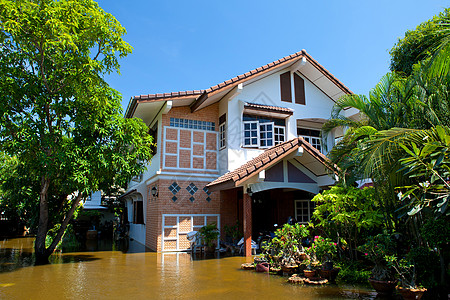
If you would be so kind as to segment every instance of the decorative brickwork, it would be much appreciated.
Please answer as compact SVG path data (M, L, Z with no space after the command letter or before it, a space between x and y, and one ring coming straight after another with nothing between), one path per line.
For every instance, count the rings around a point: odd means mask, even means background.
M203 190L208 182L191 180L187 181L177 181L175 177L173 180L159 180L147 187L149 191L153 186L157 185L159 194L156 200L148 201L147 210L146 244L151 250L161 251L162 247L162 219L163 214L195 215L200 214L204 215L209 214L220 214L220 201L219 192L213 192L209 195L211 202L205 201L205 199L208 195ZM180 222L178 225L176 217L172 217L166 216L164 221L166 226L178 226L178 245L179 249L186 249L187 242L184 235L190 229L191 223L190 217L186 218L180 217ZM198 217L194 216L192 222L192 226L204 226L204 217ZM171 241L165 241L164 250L176 250L176 243ZM217 223L217 217L213 218L208 217L207 222L213 222ZM195 202L189 199L194 196L188 190L192 191L196 190L194 194ZM172 196L178 198L174 203ZM169 246L174 248L166 248Z
M218 120L218 103L191 114L189 107L176 107L171 109L168 114L162 116L162 139L159 143L161 146L161 155L162 169L176 172L217 174L218 172L218 154L217 144L218 135L217 131L200 130L200 129L177 127L171 127L170 119L196 120L197 121L208 122L217 124Z

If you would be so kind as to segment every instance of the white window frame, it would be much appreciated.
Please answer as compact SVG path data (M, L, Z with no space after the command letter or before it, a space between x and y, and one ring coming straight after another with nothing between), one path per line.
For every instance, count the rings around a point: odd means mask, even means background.
M286 126L274 125L274 136L273 134L274 141L274 145L277 145L282 143L286 141ZM276 132L276 129L284 131L283 132L282 134Z
M309 143L315 148L321 152L322 152L322 142L320 137L308 136L300 136L307 141ZM320 147L317 147L318 146Z
M274 146L274 123L272 122L259 122L259 142L260 148L270 148ZM272 138L268 138L266 134L271 133ZM264 137L263 139L261 136L264 132L266 135L265 139ZM271 126L271 130L267 130L267 126ZM266 145L264 146L262 145L262 141L265 141ZM271 140L272 145L268 145L269 140Z
M257 121L244 121L243 124L243 139L242 141L243 147L259 147L259 122ZM256 132L257 130L256 137L256 144L253 144L251 140L255 138L251 136L252 129L250 128L250 137L246 137L249 138L250 140L250 144L246 144L245 142L246 136L245 138L245 131L246 133L245 126L247 124L249 124L251 126L251 124L256 124Z
M311 219L312 213L311 200L305 199L298 199L300 200L295 200L295 219L296 219L298 223L304 224L308 223ZM298 210L299 209L298 204L301 203L306 203L308 211L307 219L305 222L304 219L305 216L302 213L302 217L301 220L299 219ZM302 208L303 210L303 207Z
M219 150L226 148L226 122L219 124Z

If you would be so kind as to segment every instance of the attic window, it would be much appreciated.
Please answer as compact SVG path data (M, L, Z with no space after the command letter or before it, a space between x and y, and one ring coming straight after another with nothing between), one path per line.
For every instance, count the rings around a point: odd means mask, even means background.
M290 71L289 71L280 75L280 84L281 100L287 102L292 102L291 82L291 75Z

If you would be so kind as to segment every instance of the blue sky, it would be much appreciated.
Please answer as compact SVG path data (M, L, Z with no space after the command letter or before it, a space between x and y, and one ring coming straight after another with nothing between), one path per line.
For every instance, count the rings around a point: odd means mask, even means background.
M244 1L144 1L102 0L98 3L104 10L114 15L127 30L127 34L124 38L134 49L132 54L121 60L121 75L110 75L106 78L112 87L122 93L124 111L131 96L137 95L199 89L204 89L280 58L304 49L314 58L354 92L366 95L389 69L389 51L398 39L404 36L405 31L414 29L417 25L431 18L449 6L448 1L438 0L418 1L414 0L366 1L335 0L295 1Z

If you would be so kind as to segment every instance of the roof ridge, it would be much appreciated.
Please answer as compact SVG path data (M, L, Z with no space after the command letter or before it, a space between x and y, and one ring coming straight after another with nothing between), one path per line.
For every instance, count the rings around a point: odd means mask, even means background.
M304 49L300 51L259 67L251 70L243 74L238 75L230 79L224 81L220 83L203 90L182 91L166 93L157 93L144 95L134 96L133 98L137 100L146 100L162 98L170 98L182 96L186 96L179 94L194 92L199 92L194 95L202 94L206 91L208 93L224 87L241 80L249 77L266 70L274 67L282 63L287 61L298 57L303 54L307 54ZM190 96L195 94L191 93Z

